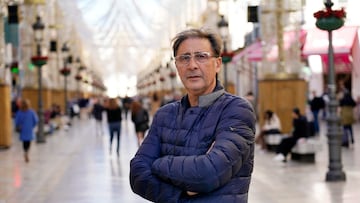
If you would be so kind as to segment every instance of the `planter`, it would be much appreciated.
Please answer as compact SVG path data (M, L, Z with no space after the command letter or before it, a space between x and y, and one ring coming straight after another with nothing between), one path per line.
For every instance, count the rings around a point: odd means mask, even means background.
M64 68L60 70L60 73L64 76L66 76L70 75L71 71L69 68Z
M31 61L35 66L40 67L46 64L48 59L48 57L44 56L35 56L31 58Z
M340 28L344 25L344 20L345 19L336 17L330 16L332 17L328 17L318 18L316 22L316 27L317 27L322 30L333 31L331 30L336 30Z
M234 53L232 52L224 52L226 53L222 53L221 58L222 56L222 61L223 63L227 63L231 62L234 55Z
M78 81L82 80L82 76L81 75L77 75L76 74L75 79Z
M176 76L176 72L170 72L169 75L170 78L175 78Z

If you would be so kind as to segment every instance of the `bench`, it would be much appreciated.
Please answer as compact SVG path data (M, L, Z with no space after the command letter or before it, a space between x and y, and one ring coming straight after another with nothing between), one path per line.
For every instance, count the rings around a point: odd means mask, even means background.
M305 162L310 163L314 163L315 161L315 153L321 150L322 146L320 142L317 138L313 137L309 137L311 138L302 138L297 141L296 145L292 148L291 155L291 159L295 161Z
M282 139L288 136L287 134L269 134L264 136L265 142L267 146L267 148L270 152L271 151L275 152L277 147L280 143Z

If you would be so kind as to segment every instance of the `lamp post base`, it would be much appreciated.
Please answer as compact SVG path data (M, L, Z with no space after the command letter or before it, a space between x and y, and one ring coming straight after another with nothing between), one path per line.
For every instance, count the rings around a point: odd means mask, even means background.
M326 175L326 181L331 182L340 181L344 181L346 180L346 176L344 172L342 171L328 171Z

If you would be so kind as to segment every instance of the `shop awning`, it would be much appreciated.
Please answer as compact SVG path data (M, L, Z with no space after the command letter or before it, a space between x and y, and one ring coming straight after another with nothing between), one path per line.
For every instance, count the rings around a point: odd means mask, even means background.
M345 26L337 30L333 31L333 36L332 43L333 41L334 59L335 71L338 73L351 73L353 60L352 62L353 55L352 51L356 40L357 35L358 27L354 26ZM328 32L321 30L317 28L309 29L307 35L305 45L302 54L304 58L310 55L318 55L321 57L323 66L323 72L326 73L328 72L328 44L329 46Z
M328 54L328 46L329 42L328 37L328 32L321 30L317 28L313 28L308 30L306 39L302 54L303 56L316 55L324 56ZM333 42L334 55L346 55L350 54L354 43L354 40L357 34L358 27L352 26L345 26L337 30L333 31L333 38L332 42Z
M245 48L240 52L233 57L232 62L234 62L238 61L243 57L245 57L250 60L257 60L257 59L259 56L261 61L262 52L261 54L261 43L262 42L258 41L256 42L255 42Z
M232 61L235 62L239 60L241 59L239 58L245 57L250 61L261 61L264 53L263 54L262 43L259 41L257 41L247 47L241 52L234 56ZM283 36L284 42L284 50L288 50L291 46L296 40L300 40L300 43L303 44L305 40L306 32L305 30L300 30L299 32L299 36L295 36L297 35L296 31L289 31L285 32ZM274 42L269 42L271 43L271 47L270 51L266 55L267 60L276 60L278 56L278 47L275 39Z

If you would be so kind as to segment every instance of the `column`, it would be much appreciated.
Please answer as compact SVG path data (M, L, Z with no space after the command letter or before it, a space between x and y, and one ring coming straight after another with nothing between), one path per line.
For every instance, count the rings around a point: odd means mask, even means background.
M5 68L5 53L4 30L4 17L2 12L0 10L0 96L0 121L1 125L0 130L0 148L7 148L11 146L12 142L12 134L13 130L11 110L11 96L10 77L10 73L9 68ZM2 7L2 2L0 2L0 7Z

